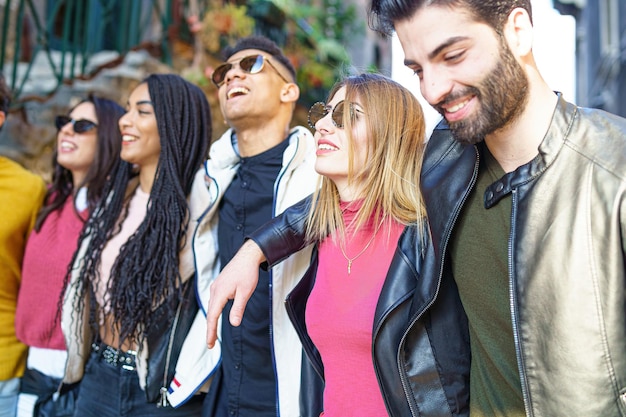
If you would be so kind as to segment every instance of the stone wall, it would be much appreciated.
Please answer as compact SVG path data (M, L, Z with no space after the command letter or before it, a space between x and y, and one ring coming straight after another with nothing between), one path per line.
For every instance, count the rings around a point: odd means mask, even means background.
M169 73L177 71L152 57L147 51L129 52L120 64L113 67L100 70L94 77L88 80L77 79L72 82L61 85L52 95L48 91L56 85L52 71L46 69L44 60L32 70L24 87L21 97L28 97L15 103L0 134L0 154L7 156L49 180L51 168L51 160L57 134L53 119L59 114L66 114L70 108L91 93L114 100L124 106L131 90L143 79L151 73ZM100 59L96 56L90 58L90 62L100 62L104 59L117 59L109 53L104 53ZM22 76L23 69L17 69L18 77ZM9 72L8 81L12 81Z

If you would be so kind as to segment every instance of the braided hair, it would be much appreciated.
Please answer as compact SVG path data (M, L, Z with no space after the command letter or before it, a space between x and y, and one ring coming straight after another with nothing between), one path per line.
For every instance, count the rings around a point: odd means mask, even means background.
M205 95L198 87L173 74L153 74L145 79L153 106L160 138L161 150L145 217L133 235L123 244L111 270L107 293L115 330L119 333L120 344L127 340L143 344L145 331L164 318L153 314L157 307L164 306L167 320L171 320L182 297L182 278L179 271L179 252L186 243L186 234L189 222L189 210L187 200L196 173L205 159L211 135L210 108ZM127 189L134 174L131 164L122 162L105 187L107 197L100 202L89 219L79 241L79 249L86 240L86 256L80 256L78 250L72 264L79 267L77 299L78 311L73 312L74 317L80 317L85 307L85 295L92 293L99 280L99 269L103 249L112 236L119 232L127 207ZM98 327L98 317L95 297L91 295L89 303L90 324L95 331Z

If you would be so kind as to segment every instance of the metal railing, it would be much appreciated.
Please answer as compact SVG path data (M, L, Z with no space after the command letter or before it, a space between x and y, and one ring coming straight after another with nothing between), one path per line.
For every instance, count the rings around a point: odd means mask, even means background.
M143 48L148 49L153 56L156 50L162 62L172 65L173 40L194 41L185 17L194 15L202 19L208 9L229 3L229 1L207 0L0 0L0 67L13 93L12 107L17 110L30 100L43 100L52 95L64 84L70 84L75 80L87 80L93 78L103 69L119 65L129 51ZM283 45L287 36L286 27L291 25L297 33L293 35L305 45L326 45L326 49L317 52L329 63L322 64L328 67L337 66L344 57L335 56L342 47L336 42L319 42L320 28L314 31L303 16L288 16L270 0L252 0L245 2L248 7L248 15L255 20L255 32L266 36ZM325 96L325 90L314 83L306 85L310 77L303 76L303 86L309 95L309 101L317 101ZM306 10L313 9L305 0L304 5ZM315 18L325 20L324 14Z
M14 104L18 107L20 102L29 98L24 92L24 88L36 67L47 66L46 72L53 74L54 82L47 94L52 94L64 83L70 83L75 79L90 79L103 67L113 65L114 62L92 62L92 56L101 51L115 51L119 60L127 51L147 46L153 50L158 49L162 60L167 63L171 62L170 36L176 31L177 36L185 35L186 26L179 23L184 22L183 11L189 2L184 0L4 0L0 2L1 23L0 66L14 95ZM111 59L115 61L115 53Z

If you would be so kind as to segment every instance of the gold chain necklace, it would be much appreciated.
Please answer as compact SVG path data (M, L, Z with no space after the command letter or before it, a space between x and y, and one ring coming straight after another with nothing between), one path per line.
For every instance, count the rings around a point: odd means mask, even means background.
M372 236L364 247L358 254L351 258L348 257L345 252L344 247L343 241L339 243L340 249L344 258L346 259L348 263L347 268L347 272L349 276L351 273L351 267L352 263L366 251L373 241L382 223L378 225Z

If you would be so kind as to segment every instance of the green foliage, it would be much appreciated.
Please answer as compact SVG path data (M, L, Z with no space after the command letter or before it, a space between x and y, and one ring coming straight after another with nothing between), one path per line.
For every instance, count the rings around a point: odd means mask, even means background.
M213 54L218 54L224 46L234 43L239 38L251 35L253 32L255 21L247 14L248 8L244 5L240 6L235 4L227 3L222 5L220 0L211 0L211 7L206 13L203 19L201 33L201 39L207 51Z
M191 66L182 70L180 75L189 81L197 85L202 88L209 88L211 84L210 80L207 77L202 69Z
M350 64L350 60L344 46L350 38L362 34L364 30L364 24L357 16L355 6L346 4L339 0L284 0L273 2L266 0L252 0L238 4L218 0L211 0L210 5L202 20L201 40L207 52L217 57L224 46L235 43L237 39L255 33L260 33L272 39L283 48L285 54L292 62L297 70L297 81L301 90L301 104L307 106L316 101L325 101L328 90L342 75Z
M346 5L343 1L333 0L322 0L303 4L299 2L295 4L288 11L287 33L290 40L285 49L298 66L298 81L302 91L302 104L309 105L316 101L325 101L328 90L342 75L350 64L350 60L344 46L350 36L357 36L364 32L364 27L356 15L356 9L354 5Z

